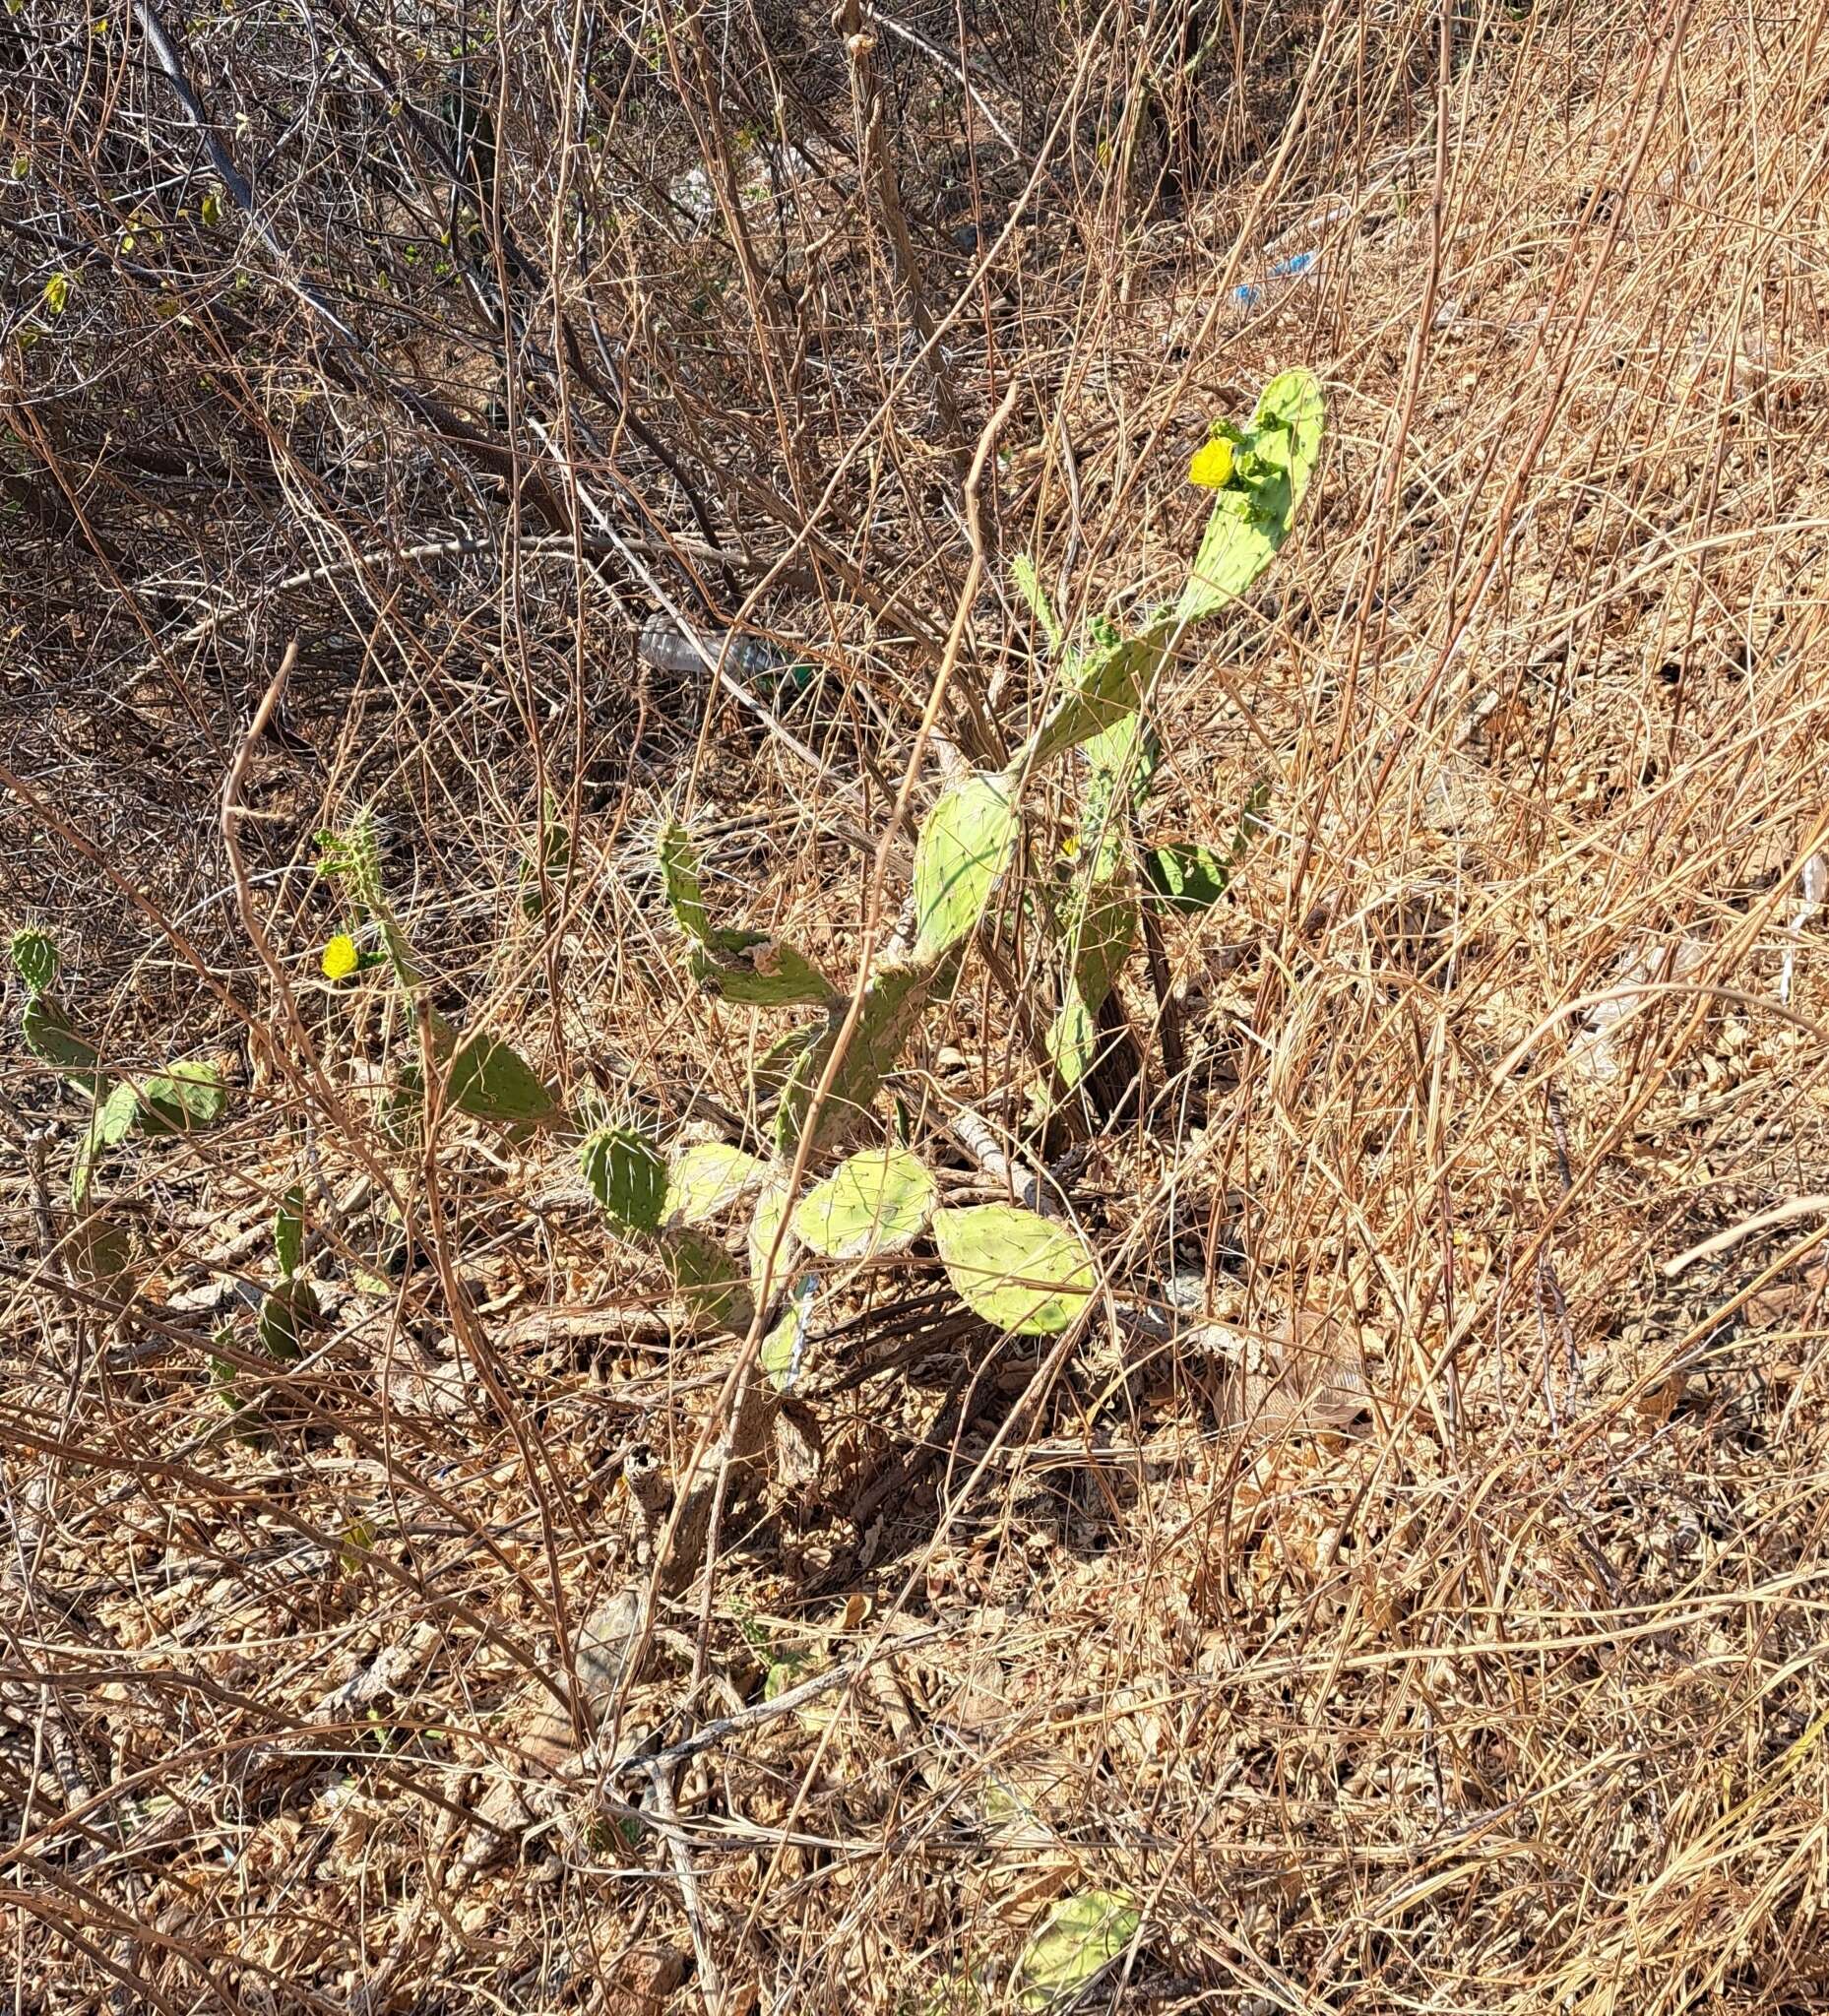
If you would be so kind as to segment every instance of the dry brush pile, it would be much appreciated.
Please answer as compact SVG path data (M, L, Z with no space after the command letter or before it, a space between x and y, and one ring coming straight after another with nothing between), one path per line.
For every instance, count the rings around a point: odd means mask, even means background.
M640 11L22 3L0 23L0 788L10 972L2 1059L0 1767L9 1990L19 2010L682 2010L1803 2011L1829 1995L1829 1688L1826 1684L1829 735L1824 680L1824 18L1567 6Z

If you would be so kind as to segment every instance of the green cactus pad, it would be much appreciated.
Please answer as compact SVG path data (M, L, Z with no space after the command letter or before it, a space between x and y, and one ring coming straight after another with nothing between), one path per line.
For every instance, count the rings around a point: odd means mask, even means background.
M1130 714L1087 741L1083 751L1092 775L1085 815L1082 820L1082 841L1092 814L1094 797L1104 779L1124 788L1134 809L1140 810L1148 800L1163 754L1161 739L1140 714Z
M852 1260L904 1248L921 1231L932 1210L937 1189L932 1176L914 1155L905 1149L865 1150L845 1160L831 1177L808 1192L794 1213L793 1228L803 1242L815 1252L832 1259Z
M809 1276L797 1283L782 1316L765 1337L760 1348L760 1367L777 1391L788 1394L798 1382L810 1319L817 1292L817 1280Z
M514 1128L530 1128L557 1119L562 1109L551 1091L514 1047L479 1032L460 1039L440 1018L434 1018L433 1040L441 1060L450 1059L444 1094L446 1103L474 1118Z
M282 1276L288 1279L297 1273L303 1257L305 1224L302 1186L293 1183L280 1201L274 1221L274 1244Z
M710 945L711 928L702 894L696 850L683 826L673 819L663 823L659 837L658 855L667 902L675 920L682 932L700 945Z
M581 1164L588 1185L612 1224L627 1234L643 1234L657 1231L663 1220L667 1188L667 1166L656 1145L631 1128L604 1128L592 1135L581 1148Z
M694 943L687 963L691 976L702 988L733 1003L759 1007L827 1002L834 998L834 988L819 969L792 946L762 931L712 929L706 939Z
M79 1280L111 1301L126 1302L135 1293L135 1244L131 1229L119 1222L98 1214L87 1218L74 1231L69 1246L72 1267Z
M1326 407L1318 381L1305 369L1279 374L1265 386L1250 424L1239 439L1228 484L1218 491L1187 582L1174 611L1177 623L1193 622L1214 613L1242 595L1275 555L1289 534L1318 456Z
M1154 899L1168 908L1195 914L1211 908L1223 895L1255 835L1263 830L1263 813L1269 802L1269 785L1258 785L1247 797L1230 845L1223 853L1196 844L1167 845L1145 850L1143 865Z
M743 1337L754 1318L755 1305L737 1261L711 1236L695 1227L671 1227L660 1235L660 1256L681 1299L687 1326L694 1331L713 1329Z
M934 961L974 931L1014 852L1019 824L1010 778L978 773L949 788L928 813L918 836L914 878L917 926L914 957L917 964Z
M41 929L24 928L14 933L10 945L11 958L30 993L34 996L46 993L56 980L59 961L55 940Z
M1160 618L1139 635L1103 645L1071 667L1069 685L1014 766L1038 770L1070 748L1112 730L1145 702L1162 664L1170 625Z
M869 982L858 1017L827 1096L811 1124L813 1153L840 1147L862 1126L887 1075L896 1068L946 962L924 964L902 962L886 963ZM776 1123L777 1147L784 1156L792 1157L809 1125L814 1095L835 1049L848 1007L834 1003L826 1027L802 1054L782 1093Z
M1093 1257L1071 1228L1019 1207L996 1204L939 1210L932 1223L935 1241L955 1292L978 1315L1006 1333L1033 1335L1062 1331L1080 1314L1097 1283Z
M1092 1891L1056 1899L1022 1953L1013 1978L1021 2009L1038 2012L1073 2004L1093 1980L1122 1956L1133 1941L1142 1923L1142 1914L1131 1895L1122 1891Z
M1139 926L1139 908L1133 891L1123 883L1095 884L1074 923L1069 940L1070 968L1064 1005L1048 1031L1048 1055L1068 1088L1078 1084L1092 1067L1100 1043L1098 1013L1114 986L1133 946Z
M75 1074L82 1082L81 1089L96 1093L106 1078L97 1071L98 1053L95 1045L77 1033L60 1003L47 994L32 993L22 1011L22 1034L29 1051L40 1061L60 1073Z
M719 1216L745 1192L763 1181L768 1166L744 1151L719 1143L704 1143L688 1148L674 1159L668 1171L663 1216L668 1221L693 1225Z
M758 1299L763 1296L764 1273L772 1251L775 1261L770 1279L771 1292L778 1292L798 1257L799 1244L790 1223L776 1248L777 1234L788 1209L788 1189L785 1178L778 1176L766 1184L757 1197L746 1240L750 1287Z
M820 1029L815 1024L792 1030L769 1046L756 1060L750 1070L749 1079L752 1096L758 1102L779 1094L791 1076L795 1065L807 1049L818 1040Z
M221 1121L226 1109L226 1089L214 1065L196 1063L175 1065L170 1070L135 1084L125 1083L116 1087L102 1106L97 1121L102 1143L114 1146L130 1132L151 1136L189 1132Z
M257 1322L258 1342L270 1356L283 1361L296 1360L301 1354L300 1335L318 1323L322 1314L314 1286L301 1276L285 1280L263 1298Z
M1041 584L1033 559L1025 554L1015 556L1011 563L1012 579L1043 631L1051 651L1058 656L1063 646L1063 634Z

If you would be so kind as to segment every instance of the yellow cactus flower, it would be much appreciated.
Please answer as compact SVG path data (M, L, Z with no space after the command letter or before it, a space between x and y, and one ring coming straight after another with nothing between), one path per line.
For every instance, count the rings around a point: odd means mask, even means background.
M357 949L351 937L347 934L339 934L328 940L321 958L321 969L325 976L333 982L340 982L356 972L360 963Z
M1198 486L1213 489L1223 488L1230 478L1233 460L1233 446L1230 440L1222 436L1208 440L1193 456L1188 472L1188 481Z

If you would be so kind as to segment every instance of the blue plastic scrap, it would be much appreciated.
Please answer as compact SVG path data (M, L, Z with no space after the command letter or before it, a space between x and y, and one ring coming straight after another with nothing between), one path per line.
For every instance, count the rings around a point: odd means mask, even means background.
M1289 281L1299 278L1313 267L1319 255L1317 251L1311 249L1274 261L1268 270L1268 279ZM1243 284L1234 287L1231 298L1237 306L1247 309L1256 305L1262 297L1263 288L1255 284Z

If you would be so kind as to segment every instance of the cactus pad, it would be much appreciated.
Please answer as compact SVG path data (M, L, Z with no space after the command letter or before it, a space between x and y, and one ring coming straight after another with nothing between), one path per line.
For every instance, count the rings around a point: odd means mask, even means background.
M710 944L711 928L703 900L696 850L683 825L670 819L663 824L659 837L658 857L668 906L682 933L700 945Z
M659 1150L644 1136L630 1128L604 1128L589 1137L581 1152L581 1165L590 1189L613 1225L626 1234L637 1235L658 1231L664 1214L667 1186L667 1166Z
M31 993L22 1012L22 1034L29 1052L58 1072L79 1074L85 1091L96 1092L105 1079L97 1070L98 1054L96 1047L76 1032L60 1003L48 994Z
M687 962L692 978L703 988L736 1004L772 1006L826 1002L835 998L832 984L814 964L790 945L764 932L712 928L705 939L694 942Z
M779 1249L776 1243L788 1201L788 1190L786 1181L779 1178L767 1184L758 1195L747 1237L747 1251L751 1289L759 1298L763 1295L765 1270L773 1253L775 1262L769 1279L777 1289L797 1255L798 1243L791 1226L782 1234Z
M767 1166L754 1156L721 1143L707 1143L688 1148L674 1159L667 1174L663 1216L669 1222L696 1224L719 1216L744 1193L762 1182Z
M461 1039L441 1018L433 1017L433 1042L441 1060L449 1058L444 1102L473 1117L517 1129L533 1127L556 1119L561 1109L552 1092L513 1046L480 1033Z
M1019 828L1011 778L978 773L949 788L930 810L920 829L914 864L914 897L917 927L914 958L917 964L934 961L972 932L982 916L993 890L1012 859Z
M1063 635L1032 558L1026 554L1016 555L1011 564L1012 579L1045 635L1050 651L1059 654L1063 645Z
M1059 699L1013 767L1040 768L1067 750L1113 729L1142 705L1154 683L1165 655L1170 625L1160 618L1138 636L1105 643L1071 667L1069 688Z
M1274 557L1289 533L1318 456L1325 415L1324 400L1318 381L1306 370L1293 370L1275 377L1264 387L1250 425L1239 434L1225 486L1218 490L1188 580L1174 611L1177 624L1209 616L1240 597Z
M263 1298L257 1323L258 1342L271 1357L284 1361L296 1360L301 1354L300 1334L319 1323L321 1310L313 1284L301 1277L288 1278Z
M760 1367L778 1392L791 1393L800 1376L811 1314L817 1294L817 1278L809 1276L797 1282L785 1311L763 1340L760 1351Z
M711 1236L697 1228L671 1227L660 1235L660 1256L681 1299L686 1325L694 1331L713 1329L742 1337L748 1331L755 1313L754 1301L736 1260Z
M303 1191L300 1185L292 1184L280 1201L274 1221L274 1243L282 1276L288 1279L297 1273L303 1258L305 1225Z
M1063 1331L1085 1307L1097 1280L1092 1255L1074 1232L1064 1226L1019 1207L997 1204L940 1210L933 1220L934 1238L954 1290L976 1313L1006 1333L1035 1335Z
M896 1068L923 1010L943 963L887 962L872 978L827 1096L814 1116L813 1099L844 1027L847 1005L833 1004L826 1027L802 1054L782 1093L776 1123L777 1147L783 1155L791 1157L810 1125L814 1153L836 1147L853 1136L865 1119L886 1076Z
M904 1149L867 1150L846 1159L830 1178L811 1189L794 1212L793 1227L799 1237L811 1250L833 1260L852 1260L902 1249L921 1231L932 1210L935 1196L935 1180L915 1156Z
M1228 849L1222 853L1193 843L1151 848L1144 853L1144 868L1155 899L1168 908L1196 914L1212 907L1226 891L1253 837L1264 828L1263 812L1269 801L1269 786L1259 785L1248 796Z
M11 958L30 993L34 996L44 994L55 983L59 963L55 941L49 934L39 929L26 928L14 933L10 946Z

